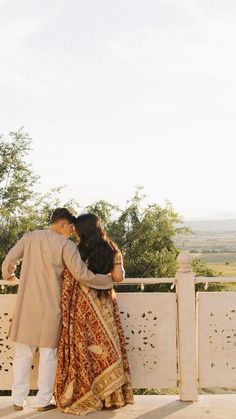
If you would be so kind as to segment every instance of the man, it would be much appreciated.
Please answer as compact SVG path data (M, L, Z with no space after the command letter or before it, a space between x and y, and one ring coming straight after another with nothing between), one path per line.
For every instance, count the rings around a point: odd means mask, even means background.
M93 288L102 289L112 288L113 282L109 276L95 275L87 269L86 264L82 261L76 245L68 239L73 230L74 216L65 208L57 208L52 215L50 228L43 230L38 230L25 234L8 253L2 265L2 277L13 284L19 281L15 276L16 265L22 259L21 271L16 305L9 335L15 346L15 355L13 366L14 380L12 390L13 401L15 410L22 410L24 403L29 392L29 376L33 357L36 347L39 347L40 357L38 379L37 409L40 411L49 410L55 406L50 404L53 392L56 368L56 350L60 333L61 317L61 307L60 309L62 276L66 266L75 279Z

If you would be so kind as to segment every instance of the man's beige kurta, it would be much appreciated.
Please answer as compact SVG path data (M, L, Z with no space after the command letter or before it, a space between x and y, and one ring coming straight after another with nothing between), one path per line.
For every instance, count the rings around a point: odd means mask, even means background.
M52 348L57 346L60 333L61 319L61 289L63 270L67 267L75 279L93 288L102 289L112 288L113 284L111 277L102 275L95 275L87 269L86 265L81 259L80 254L75 244L49 228L45 230L36 230L23 236L10 251L3 262L2 269L3 279L8 279L13 276L18 262L22 259L22 264L16 304L12 323L9 334L11 340L35 346Z

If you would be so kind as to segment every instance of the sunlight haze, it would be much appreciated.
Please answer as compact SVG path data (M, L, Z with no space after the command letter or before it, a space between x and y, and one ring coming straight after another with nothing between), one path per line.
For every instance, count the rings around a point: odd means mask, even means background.
M121 205L132 196L136 185L144 185L149 201L162 204L168 199L185 218L214 217L236 218L236 199L234 190L236 139L235 111L236 101L236 62L235 53L236 31L236 5L235 1L185 0L127 0L111 1L81 0L29 1L3 0L0 4L0 79L1 97L0 102L1 132L5 135L23 125L33 139L33 151L30 157L35 171L41 176L40 190L47 191L54 186L67 185L63 192L65 198L76 198L83 206L101 198Z

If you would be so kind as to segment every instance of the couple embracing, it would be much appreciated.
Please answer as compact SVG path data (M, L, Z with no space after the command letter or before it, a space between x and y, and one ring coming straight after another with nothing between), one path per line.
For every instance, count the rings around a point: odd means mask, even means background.
M14 284L19 282L15 276L16 265L22 260L21 273L15 310L9 333L10 339L14 342L15 354L13 365L13 378L12 397L15 410L22 410L29 392L29 376L35 349L39 348L38 390L35 407L40 411L50 410L57 406L62 412L80 415L110 407L121 407L128 403L133 403L133 393L124 336L120 320L113 284L123 280L124 272L121 254L116 244L108 238L99 218L93 214L84 214L76 218L65 208L58 208L53 212L50 227L44 230L38 230L25 234L10 251L3 262L2 269L3 278ZM74 230L78 238L77 246L68 239ZM50 402L54 393L56 405Z

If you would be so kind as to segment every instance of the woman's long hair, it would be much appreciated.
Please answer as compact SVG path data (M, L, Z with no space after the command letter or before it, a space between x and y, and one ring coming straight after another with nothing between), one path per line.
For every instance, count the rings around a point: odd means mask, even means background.
M87 262L88 268L94 273L107 274L111 272L113 268L114 264L114 259L115 255L118 251L117 245L110 239L108 237L99 217L92 213L86 213L88 214L83 214L77 217L75 224L75 228L80 240L78 247L81 257L83 261Z

